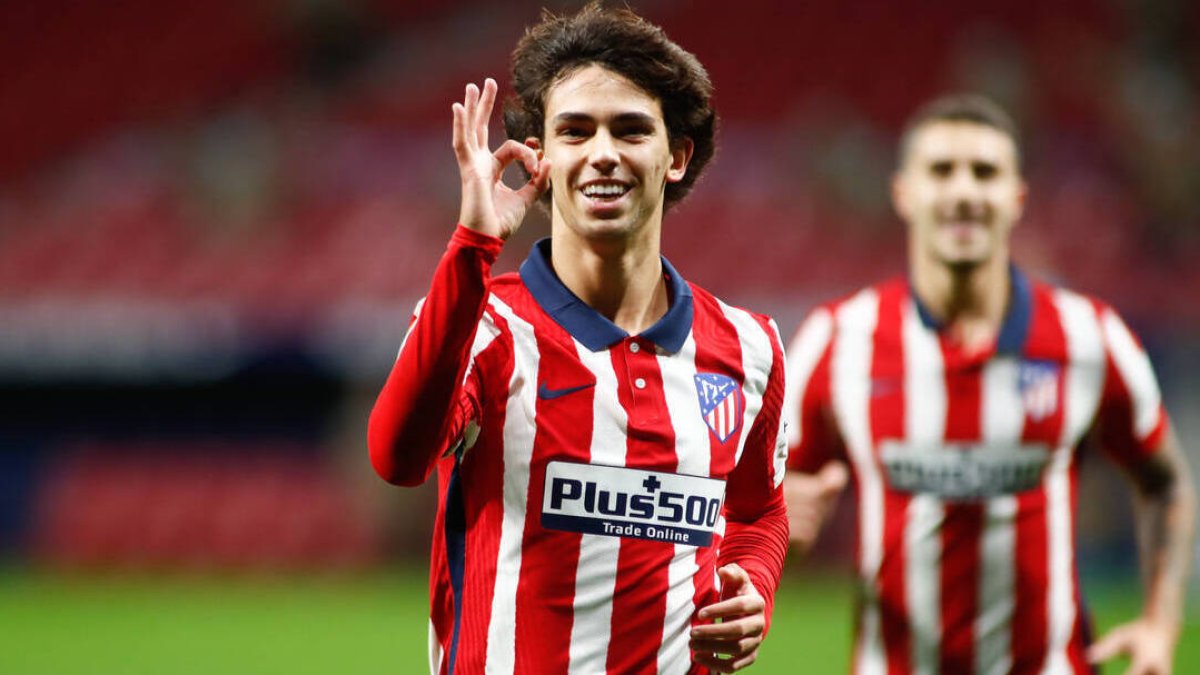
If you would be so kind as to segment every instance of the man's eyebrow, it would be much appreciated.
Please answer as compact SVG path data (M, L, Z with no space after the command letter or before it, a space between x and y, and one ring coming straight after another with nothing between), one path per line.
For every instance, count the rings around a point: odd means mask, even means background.
M614 116L613 121L621 123L640 123L653 125L655 120L654 116L641 112L624 112ZM566 111L566 112L560 113L553 118L553 122L557 124L576 122L587 122L595 120L595 116L587 113Z

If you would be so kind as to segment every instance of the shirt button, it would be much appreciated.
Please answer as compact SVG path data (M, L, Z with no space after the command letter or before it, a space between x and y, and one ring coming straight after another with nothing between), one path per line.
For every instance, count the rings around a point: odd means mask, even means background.
M629 347L631 352L636 353L640 352L640 346L638 343L634 342L632 344L631 342Z
M646 381L642 378L637 378L634 382L635 387L639 389L644 389L646 385Z

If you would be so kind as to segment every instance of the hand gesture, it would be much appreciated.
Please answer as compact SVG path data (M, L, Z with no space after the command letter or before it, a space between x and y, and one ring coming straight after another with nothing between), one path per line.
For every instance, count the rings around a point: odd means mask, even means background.
M754 662L766 627L765 611L766 603L753 585L747 572L735 563L717 569L721 583L721 601L703 608L699 612L699 619L709 621L721 618L722 623L710 623L693 626L689 648L693 651L693 662L714 672L731 673L742 669Z
M838 497L848 481L848 472L843 462L828 462L815 475L789 471L785 476L784 491L788 514L791 541L803 552L807 552L814 543L824 522L828 517Z
M508 140L493 153L488 147L488 125L496 98L497 83L488 77L481 92L475 84L467 84L463 103L453 103L453 144L462 183L462 202L459 221L464 227L505 240L518 229L528 209L548 186L549 160L540 160L533 149L514 140ZM501 181L504 168L513 161L520 161L531 176L530 180L516 191L508 187Z
M1121 655L1128 655L1131 663L1126 671L1127 675L1170 675L1172 671L1172 663L1176 632L1170 627L1161 625L1143 617L1115 628L1090 647L1087 655L1090 663L1100 663Z

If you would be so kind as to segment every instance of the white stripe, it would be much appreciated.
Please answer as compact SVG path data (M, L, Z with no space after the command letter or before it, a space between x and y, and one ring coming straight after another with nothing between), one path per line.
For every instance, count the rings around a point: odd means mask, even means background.
M1068 360L1065 382L1062 436L1043 480L1047 497L1048 577L1048 614L1047 657L1044 673L1071 672L1067 649L1076 617L1070 475L1074 447L1090 425L1098 405L1104 366L1100 329L1094 310L1090 302L1070 292L1059 290L1053 295L1066 341Z
M1011 646L1012 619L1015 606L1015 519L1017 511L1017 497L1010 495L989 499L986 504L982 541L979 599L979 612L975 624L975 660L977 673L1001 675L1010 671L1012 663Z
M1105 338L1117 370L1129 393L1131 399L1135 436L1142 441L1158 426L1161 407L1161 396L1148 355L1141 349L1130 331L1115 313L1110 310L1104 312L1102 318Z
M514 313L510 308L493 295L489 304L506 320L513 339L513 369L508 388L512 394L508 400L503 431L504 454L503 513L490 620L488 627L487 662L490 672L512 672L515 662L516 595L522 560L522 544L529 484L529 469L534 439L537 379L539 364L539 354L532 326Z
M981 541L981 564L978 602L979 612L975 624L975 672L985 675L1000 675L1009 671L1012 663L1011 646L1012 619L1015 606L1015 520L1018 499L1010 494L990 499L986 503ZM1020 442L1024 422L1023 407L1019 387L1019 368L1016 356L997 356L989 361L983 373L982 396L982 435L985 443L1016 447Z
M860 551L859 570L863 596L863 613L855 653L856 671L864 675L886 674L886 659L881 636L877 579L882 552L883 499L881 476L873 454L869 416L870 372L873 353L873 337L878 315L878 296L873 290L867 289L859 293L839 307L836 313L837 331L831 362L831 394L834 408L861 491L859 509Z
M913 673L935 673L938 669L941 628L941 563L942 551L941 532L945 509L941 500L931 494L913 494L909 505L904 535L906 605L911 632ZM904 358L905 435L907 442L917 447L940 447L944 442L947 406L943 359L937 335L923 325L914 303L910 301L903 306L902 335Z
M711 449L708 429L699 415L694 381L696 348L693 336L689 335L679 353L672 355L658 354L657 359L662 375L665 400L675 439L678 473L709 477L711 466ZM668 583L662 643L658 651L657 664L659 673L686 673L691 661L688 646L691 617L696 609L693 602L695 591L694 578L699 569L696 559L696 547L676 545L668 570Z
M574 618L571 632L569 674L601 673L605 671L611 633L612 611L621 538L601 535L581 534L579 563L576 572L574 604ZM594 352L575 341L581 363L591 370L597 379L594 390L593 425L590 453L592 463L613 466L624 466L626 462L628 415L618 400L618 380L612 364L612 355L608 349Z
M443 653L432 619L430 619L428 627L428 663L431 675L439 675L443 657Z
M787 442L790 447L796 447L802 439L801 412L804 394L808 387L810 378L827 346L832 335L833 321L831 313L826 308L820 308L809 315L788 347L786 386L784 408L784 419L787 425Z
M743 426L739 434L738 446L735 456L735 465L740 461L749 432L763 405L763 399L774 360L774 356L770 336L764 332L754 317L744 310L730 306L718 300L718 304L737 332L741 348L744 378L743 389L746 401L746 407L741 421Z
M416 321L420 318L422 312L425 304L426 298L422 297L416 304L412 313L412 318L408 329L402 339L397 355L397 360L412 333L412 327L416 325Z

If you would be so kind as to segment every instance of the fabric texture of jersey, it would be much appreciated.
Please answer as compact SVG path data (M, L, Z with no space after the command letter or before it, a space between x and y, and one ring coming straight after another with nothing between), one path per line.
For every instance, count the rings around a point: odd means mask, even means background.
M846 299L817 307L806 319L790 346L785 417L789 425L789 468L811 473L833 458L849 463L858 498L857 567L860 583L853 670L857 673L1091 673L1084 655L1090 632L1075 571L1074 537L1079 453L1096 445L1121 464L1134 464L1156 451L1167 422L1152 367L1140 344L1113 310L1094 299L1032 281L1013 268L1011 303L993 349L969 354L950 341L902 278L868 288Z
M787 547L786 512L781 487L787 448L781 417L785 368L778 331L769 319L729 306L681 278L663 259L671 306L665 316L647 331L632 337L578 299L558 280L549 263L549 240L540 241L516 275L489 276L502 242L459 226L414 317L396 363L372 413L368 436L373 466L387 480L412 486L438 468L439 502L431 564L430 669L436 673L700 673L691 661L687 638L697 610L720 599L716 567L734 562L745 569L770 606Z

